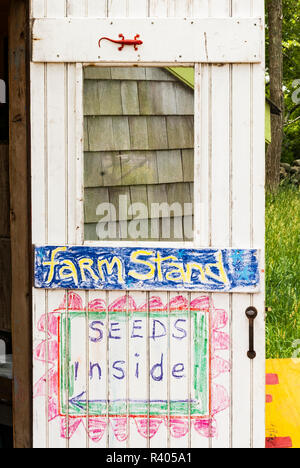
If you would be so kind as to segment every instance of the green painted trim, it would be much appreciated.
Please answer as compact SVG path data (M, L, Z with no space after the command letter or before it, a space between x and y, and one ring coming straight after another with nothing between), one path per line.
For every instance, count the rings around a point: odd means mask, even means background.
M190 67L191 68L183 67L178 67L174 68L168 67L167 70L187 85L193 89L194 89L194 68Z
M272 137L271 136L271 109L270 105L266 100L265 110L266 108L265 115L265 140L267 144L270 144L271 142Z
M190 404L184 402L174 401L170 401L170 409L166 403L150 402L147 406L151 415L163 416L168 414L186 416L190 414L200 416L208 416L209 412L209 323L208 314L201 310L193 311L183 310L181 311L176 311L176 317L191 318L194 322L195 331L194 342L194 379L195 401ZM71 356L67 354L67 342L69 343L68 349L71 350L72 331L71 322L77 318L86 318L86 313L77 311L69 311L68 315L62 314L60 322L60 361L61 365L60 374L60 395L61 415L66 415L68 412L70 416L84 417L87 413L87 409L91 416L105 416L108 410L109 414L118 415L123 415L127 414L127 405L123 402L113 401L108 405L104 402L88 402L83 401L76 404L68 403L67 398L71 399L74 398L74 386L75 372L74 367L71 362ZM141 318L168 318L168 312L161 311L159 312L137 312L127 315L123 312L109 312L109 319L115 319L121 322L125 322L136 314ZM139 416L145 415L145 403L128 402L129 410L130 415ZM89 320L107 320L107 312L89 312Z
M168 66L167 70L191 88L194 89L194 68L190 67L189 68L185 67L177 67L173 68ZM269 103L266 101L265 124L265 140L267 144L271 144L271 112Z

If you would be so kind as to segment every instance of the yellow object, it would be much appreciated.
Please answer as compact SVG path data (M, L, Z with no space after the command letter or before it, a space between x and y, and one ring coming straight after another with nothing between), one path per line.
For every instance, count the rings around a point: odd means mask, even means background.
M167 70L194 90L194 68L188 67L168 67ZM267 144L271 144L271 108L269 104L266 99L265 108L265 140Z
M267 374L278 375L279 383L274 385L267 385L266 392L272 398L272 402L266 404L266 438L291 438L293 448L300 448L300 359L296 360L288 359L280 359L278 360L268 360L266 364L266 370Z

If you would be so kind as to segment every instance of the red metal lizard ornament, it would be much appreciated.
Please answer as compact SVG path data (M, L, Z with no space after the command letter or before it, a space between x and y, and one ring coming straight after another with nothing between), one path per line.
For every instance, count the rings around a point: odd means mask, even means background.
M143 43L144 42L139 39L141 35L137 34L134 39L125 39L124 35L123 34L119 34L120 39L119 40L115 40L107 37L102 37L99 41L99 47L101 47L101 42L102 40L106 40L121 45L121 47L119 47L119 51L122 51L125 46L126 45L130 46L134 46L134 50L138 50L138 46L142 45Z

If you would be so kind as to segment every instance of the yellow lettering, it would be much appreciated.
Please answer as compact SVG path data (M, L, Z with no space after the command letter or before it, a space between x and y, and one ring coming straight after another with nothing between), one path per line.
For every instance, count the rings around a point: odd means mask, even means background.
M105 282L105 277L103 271L103 267L105 264L107 271L108 275L112 275L114 267L117 266L118 274L118 282L121 283L125 283L123 276L123 267L122 263L120 259L116 257L114 257L110 264L107 259L102 260L98 260L98 268L101 280Z
M87 281L86 274L85 272L87 271L91 276L94 280L98 281L98 278L92 268L93 264L93 260L92 259L84 258L78 261L79 266L81 274L82 279L83 281Z
M131 260L132 262L146 266L150 269L149 273L143 274L137 273L137 272L133 270L129 271L129 275L138 280L143 280L141 281L149 280L153 279L155 275L155 266L151 263L145 260L139 259L139 256L152 256L154 252L145 251L141 250L139 251L133 252L131 256Z
M162 267L162 263L169 260L174 260L174 261L178 260L176 257L172 256L165 257L161 257L160 253L157 253L157 258L153 259L154 262L157 263L157 267L158 281L162 282L163 280Z
M214 264L208 264L205 266L205 270L206 276L210 277L224 284L228 284L228 280L223 264L222 254L220 251L218 254L218 261ZM218 269L219 271L219 275L213 273L211 269L212 267Z
M74 264L71 260L64 260L63 263L66 266L62 266L59 271L59 273L60 279L64 280L65 279L73 278L74 281L77 286L78 284L78 277L76 268Z
M52 282L54 276L55 266L59 265L60 263L59 261L55 261L55 257L58 252L62 252L67 250L67 247L60 247L62 248L57 248L52 251L51 256L51 260L48 262L43 262L43 265L46 266L50 266L50 267L47 283L51 283L51 280Z

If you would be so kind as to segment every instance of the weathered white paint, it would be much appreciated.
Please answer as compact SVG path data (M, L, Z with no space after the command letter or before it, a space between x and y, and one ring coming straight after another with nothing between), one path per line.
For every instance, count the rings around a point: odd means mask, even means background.
M212 179L218 188L216 191L212 187L211 203L211 237L210 242L214 245L219 242L222 237L228 246L230 243L230 142L230 111L231 87L230 78L232 65L225 65L221 68L213 66L211 75L212 85L214 91L211 96L212 116L211 129L212 133L211 162ZM230 431L227 430L230 425L230 411L220 413L219 424L219 437L211 441L212 448L220 448L230 446ZM209 15L213 17L231 17L231 12L230 3L226 0L215 0L210 3ZM225 294L213 294L213 300L217 308L223 308L230 312L230 296ZM220 375L217 382L225 387L230 389L230 373ZM224 350L219 353L219 357L231 362L230 350ZM230 333L230 325L229 321L224 332ZM223 154L222 159L218 158L218 154ZM227 119L223 120L223 115L229 116ZM222 128L222 132L218 133L220 128ZM219 216L222 211L223 215Z
M196 63L195 109L196 131L195 151L197 155L194 179L199 182L195 189L195 200L199 210L199 217L196 221L196 233L195 246L206 247L218 244L227 247L254 247L263 250L264 242L264 62L248 64L218 66ZM156 436L149 441L138 436L134 422L128 420L129 437L126 441L118 442L111 427L98 443L89 439L82 423L69 441L60 437L60 419L48 422L50 406L48 400L52 392L49 357L53 337L43 325L43 315L47 316L63 302L64 292L33 290L33 334L34 348L44 341L46 345L44 359L34 361L34 383L45 377L45 392L34 400L34 447L179 447L264 447L264 291L254 295L226 294L214 294L212 298L216 308L228 310L230 319L223 331L231 335L231 350L220 352L220 356L232 363L232 372L219 377L216 382L228 388L231 396L231 408L218 416L219 437L208 439L199 435L192 426L184 438L176 439L171 436L170 426L161 425ZM48 243L81 245L83 241L82 176L82 66L64 63L52 64L31 63L31 68L32 166L32 221L33 243L42 245ZM165 18L169 17L228 18L264 18L264 0L177 0L122 1L118 0L31 0L31 18L64 18L68 16L97 18L114 17ZM255 345L258 356L251 364L246 355L248 347L248 322L245 316L245 308L252 304L258 308L259 316L255 323ZM76 341L82 345L83 360L86 364L86 390L89 397L88 363L94 351L88 340L88 316L85 326L77 331ZM107 306L120 296L117 292L93 292L79 293L84 310L95 299L102 299ZM120 393L107 373L106 380L107 398ZM149 292L133 293L136 304L143 305L149 300ZM149 398L155 396L155 389L145 374L143 387ZM121 389L125 398L129 398L134 390L128 378ZM169 303L174 293L157 293L164 304ZM182 296L190 303L197 295L182 292ZM175 389L167 383L165 392L169 399ZM107 341L107 366L113 358ZM72 292L66 291L66 304L72 303ZM146 367L150 366L150 349L145 341L144 346L149 358ZM263 54L263 36L260 32L260 53ZM73 421L67 416L66 424L71 430ZM129 337L125 355L131 354ZM126 61L131 61L133 53L129 49L128 54ZM81 62L82 56L73 57L74 62ZM88 414L86 418L92 427L93 420ZM185 393L190 394L191 388L184 388ZM186 349L187 354L191 357L191 349ZM57 49L50 44L53 53ZM50 52L44 49L44 57ZM171 348L170 354L177 352Z
M33 24L32 47L32 61L37 62L69 62L118 63L122 62L185 63L189 62L218 63L253 63L261 61L261 49L262 23L260 18L238 19L234 18L224 19L189 19L185 18L179 19L174 18L164 19L121 19L117 18L113 21L106 19L36 19ZM127 46L120 52L119 45L103 40L99 48L99 39L107 37L118 41L120 32L124 35L125 39L133 39L139 33L144 44L138 46L138 51L132 46Z

